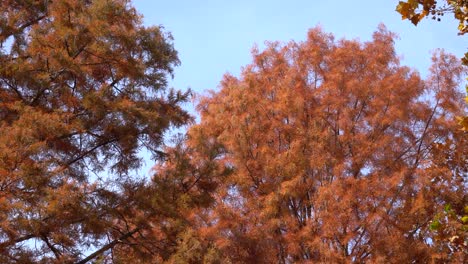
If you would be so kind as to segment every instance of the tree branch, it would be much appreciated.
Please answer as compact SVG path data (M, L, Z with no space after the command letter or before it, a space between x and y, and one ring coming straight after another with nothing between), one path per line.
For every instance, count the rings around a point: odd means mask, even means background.
M0 249L8 247L24 241L37 237L37 236L33 234L29 234L24 236L11 240L0 243Z
M76 264L84 264L88 262L102 254L106 251L112 248L116 245L123 242L123 240L125 240L130 237L134 234L138 232L141 229L139 228L135 228L135 229L123 235L102 247L82 260L75 263Z
M51 244L47 236L44 235L42 238L42 239L51 251L52 251L58 261L60 259L61 255L60 251L56 248L55 247L53 244Z
M25 29L35 24L36 24L46 17L46 15L42 15L33 20L30 21L22 25L16 29L11 30L7 30L2 34L0 34L0 41L4 40L13 35L24 30Z
M68 167L74 163L82 159L86 156L94 151L99 148L103 146L117 141L118 140L117 138L113 138L113 139L108 140L98 144L90 149L82 153L77 157L68 161L65 163L65 167Z

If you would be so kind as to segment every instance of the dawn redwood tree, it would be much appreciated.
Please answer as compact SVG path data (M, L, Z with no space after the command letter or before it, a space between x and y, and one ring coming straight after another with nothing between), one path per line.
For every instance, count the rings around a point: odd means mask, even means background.
M191 118L180 106L187 98L188 94L167 89L167 78L179 61L170 36L159 27L144 27L140 17L128 0L42 0L38 1L0 0L0 263L84 263L96 259L107 262L121 250L129 251L129 247L144 247L147 241L156 241L157 237L144 233L149 224L145 219L152 214L160 216L166 211L151 199L155 195L143 181L130 177L128 173L142 165L137 153L144 147L156 156L160 155L164 134L171 127L185 125Z
M223 172L215 186L214 201L212 208L195 211L190 219L194 231L179 239L180 249L174 257L194 263L208 262L239 263L440 263L467 261L466 228L459 218L450 219L439 214L447 203L461 216L467 201L467 138L457 125L455 117L464 114L459 85L463 71L458 59L441 51L435 52L429 77L424 81L415 70L400 65L393 45L395 36L381 25L371 41L339 40L317 28L311 29L305 42L270 43L264 51L253 50L253 64L245 66L239 78L226 74L218 90L200 100L201 123L189 129L185 150L175 150L174 158L156 170L155 181L165 179L164 175L185 160L189 161L182 171L189 187L194 170L189 168L211 167ZM440 233L434 226L449 221L456 222L451 233Z

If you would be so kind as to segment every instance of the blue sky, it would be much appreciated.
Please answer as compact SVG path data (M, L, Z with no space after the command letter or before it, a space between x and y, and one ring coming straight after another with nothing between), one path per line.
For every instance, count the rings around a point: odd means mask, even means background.
M468 36L457 36L457 22L450 16L445 16L441 23L426 18L416 28L408 21L402 21L400 16L395 10L398 0L366 0L344 1L294 0L249 0L180 0L166 1L134 0L133 4L143 16L145 25L163 25L167 31L171 32L182 64L175 69L175 76L170 85L175 88L185 90L189 87L201 95L208 90L216 90L223 75L228 72L237 76L240 72L241 68L251 62L251 50L255 43L261 49L266 41L305 41L308 29L320 25L324 31L332 33L338 38L359 39L363 41L369 40L379 24L384 23L388 29L398 34L400 39L396 41L396 51L402 58L401 64L417 69L424 77L430 64L431 52L440 47L461 58L468 46ZM153 163L146 158L146 165L141 171L147 172ZM188 110L193 111L193 106L187 105Z
M133 4L144 17L145 25L162 25L174 36L174 43L182 63L176 70L171 85L178 89L185 89L189 87L200 93L209 89L215 89L224 73L229 72L235 75L239 74L241 67L251 62L250 50L255 43L261 48L265 41L303 41L309 28L320 25L324 31L332 33L338 38L369 40L379 23L384 23L388 29L398 34L400 38L396 43L397 53L402 56L402 64L418 69L424 76L430 64L431 51L437 48L442 48L461 57L468 47L468 36L457 36L457 22L447 14L440 23L426 18L416 28L408 21L402 21L400 16L395 10L397 0L326 1L310 0L249 0L200 0L196 1L186 0L160 1L134 0Z

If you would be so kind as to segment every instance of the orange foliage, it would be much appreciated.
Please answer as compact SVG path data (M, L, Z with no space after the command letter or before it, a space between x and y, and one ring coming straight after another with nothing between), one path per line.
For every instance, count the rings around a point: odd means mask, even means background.
M144 27L134 8L125 0L100 0L26 1L0 0L0 245L0 263L65 263L90 260L123 249L129 243L145 245L143 237L147 226L142 223L143 214L137 212L140 207L152 212L156 210L145 202L148 188L143 182L128 177L130 171L142 165L137 151L145 147L158 157L164 135L169 127L185 125L191 119L179 106L189 95L166 89L167 77L179 62L171 41L171 36L158 27ZM94 251L99 254L86 258L86 254Z
M264 51L253 50L253 63L244 68L240 77L225 75L221 88L200 100L201 123L191 127L186 138L177 138L171 146L162 147L165 132L171 127L187 124L192 118L179 107L189 94L167 90L167 77L178 62L170 37L158 27L144 28L139 17L127 0L100 0L26 1L0 0L0 209L0 263L86 263L92 261L104 263L363 263L466 262L466 232L460 218L466 208L467 143L465 133L457 128L455 117L464 115L458 87L463 71L456 58L441 51L435 52L429 77L424 82L416 71L400 65L393 46L394 36L381 25L371 41L339 40L317 28L311 29L305 42L269 43ZM137 154L141 148L146 148L159 158L151 182L129 176L132 169L142 166Z
M416 71L400 65L393 46L394 35L381 26L371 41L363 43L355 40L336 40L318 28L310 29L306 42L272 43L263 51L254 50L252 64L246 66L239 78L226 74L219 90L200 100L201 123L192 127L188 134L188 146L195 150L201 146L214 145L217 155L215 164L228 168L231 172L221 179L214 195L216 201L210 209L198 213L203 220L194 222L207 245L216 245L220 259L234 263L350 263L398 263L452 261L463 261L463 251L455 250L447 240L437 240L430 227L435 215L447 202L461 209L466 201L467 146L466 137L457 127L455 117L464 113L458 90L462 69L457 59L441 51L435 52L430 77L424 82Z

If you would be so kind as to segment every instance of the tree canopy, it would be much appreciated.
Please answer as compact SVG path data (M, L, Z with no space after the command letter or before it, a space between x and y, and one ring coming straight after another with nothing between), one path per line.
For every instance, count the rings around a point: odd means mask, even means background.
M143 237L143 215L134 215L145 184L128 174L141 166L140 150L145 147L156 157L160 156L164 135L169 128L186 124L192 118L180 107L190 94L167 89L167 78L179 62L170 34L159 27L144 27L138 14L127 0L53 1L28 1L0 0L0 230L0 263L53 263L86 262L100 256L102 252L122 248L125 243L136 244L135 237Z
M467 141L463 131L458 128L454 117L463 114L463 102L458 87L463 71L458 59L441 51L435 52L429 78L423 80L415 70L400 65L393 45L394 35L381 26L371 41L339 40L317 28L311 29L305 42L283 44L272 41L264 51L253 51L253 63L244 67L240 77L226 75L220 85L220 89L202 98L199 105L201 122L189 129L185 149L176 151L154 176L157 181L183 160L189 160L193 169L202 166L225 169L215 189L213 206L198 211L191 217L193 232L180 239L180 248L191 249L180 253L176 257L195 263L216 259L220 263L364 263L393 263L466 261L466 226L460 218L451 218L452 229L439 229L435 226L446 224L447 216L437 214L449 203L451 211L462 215L466 205ZM191 173L184 173L188 185Z

